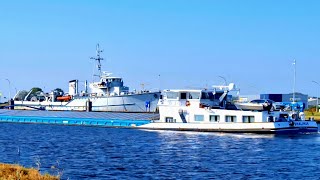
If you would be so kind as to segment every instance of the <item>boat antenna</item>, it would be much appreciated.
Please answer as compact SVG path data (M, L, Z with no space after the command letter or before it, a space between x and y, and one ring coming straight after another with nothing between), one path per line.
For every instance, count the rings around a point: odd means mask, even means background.
M99 74L100 75L95 75L93 76L97 76L101 77L102 73L101 66L101 61L104 60L100 55L101 52L103 52L103 50L100 50L99 43L96 45L96 57L92 57L89 59L93 59L97 61L97 67Z

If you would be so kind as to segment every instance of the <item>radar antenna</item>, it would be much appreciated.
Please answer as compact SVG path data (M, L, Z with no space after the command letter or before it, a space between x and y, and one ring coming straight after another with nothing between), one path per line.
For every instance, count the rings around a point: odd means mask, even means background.
M100 55L101 52L103 52L103 50L100 50L99 43L96 45L96 57L91 57L90 59L96 60L97 62L97 67L99 74L100 75L93 75L95 76L99 76L99 78L102 74L101 65L101 61L104 60Z

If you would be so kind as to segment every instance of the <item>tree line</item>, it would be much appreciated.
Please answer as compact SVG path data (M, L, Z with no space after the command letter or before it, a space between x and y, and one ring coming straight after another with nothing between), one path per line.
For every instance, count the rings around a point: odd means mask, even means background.
M19 91L17 95L16 95L14 100L19 101L23 101L27 97L26 101L27 100L29 101L33 99L38 99L40 97L44 97L49 95L45 93L44 93L42 89L38 87L34 87L28 91L24 90ZM57 88L52 91L55 93L56 97L62 96L64 95L64 91L60 88Z

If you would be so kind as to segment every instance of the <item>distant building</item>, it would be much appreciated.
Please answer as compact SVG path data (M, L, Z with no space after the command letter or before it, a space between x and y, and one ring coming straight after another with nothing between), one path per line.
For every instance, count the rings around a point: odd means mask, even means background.
M258 99L270 99L276 102L292 102L293 100L293 93L288 93L290 94L260 94L260 96L258 95L242 95L238 97L237 101L240 102L250 102L251 100ZM296 92L298 93L295 93L295 102L300 102L304 103L305 106L303 107L308 108L311 106L315 106L316 104L316 98L312 99L312 100L308 98L308 95L300 93Z
M276 102L293 102L293 93L288 93L290 94L260 94L260 98L263 99L270 99ZM298 93L295 93L295 102L300 102L304 103L305 106L303 107L308 107L308 95L300 93L296 92Z
M315 107L316 106L319 101L320 103L320 100L318 100L318 102L316 97L309 97L308 102L308 107L310 108L311 107Z

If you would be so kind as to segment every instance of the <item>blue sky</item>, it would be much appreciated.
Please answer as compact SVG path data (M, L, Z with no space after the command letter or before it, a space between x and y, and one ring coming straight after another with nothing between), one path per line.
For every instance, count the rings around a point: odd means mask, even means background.
M276 93L291 93L293 88L293 60L297 59L297 91L316 96L320 87L310 81L320 81L318 70L320 66L320 1L271 0L265 1L248 0L242 1L199 0L195 1L175 0L152 1L146 0L88 1L74 0L64 1L60 0L52 1L41 0L19 1L0 1L0 60L1 64L0 79L0 90L5 97L8 92L8 83L6 78L11 81L12 94L19 89L30 89L34 87L42 87L46 92L58 87L67 91L68 81L73 79L86 80L92 80L93 61L88 58L95 55L95 47L98 42L104 50L103 56L105 60L103 64L104 69L124 78L125 84L132 89L140 89L143 82L148 89L166 89L196 87L209 87L213 85L221 85L224 81L219 76L225 77L228 82L234 82L241 90L241 94Z

